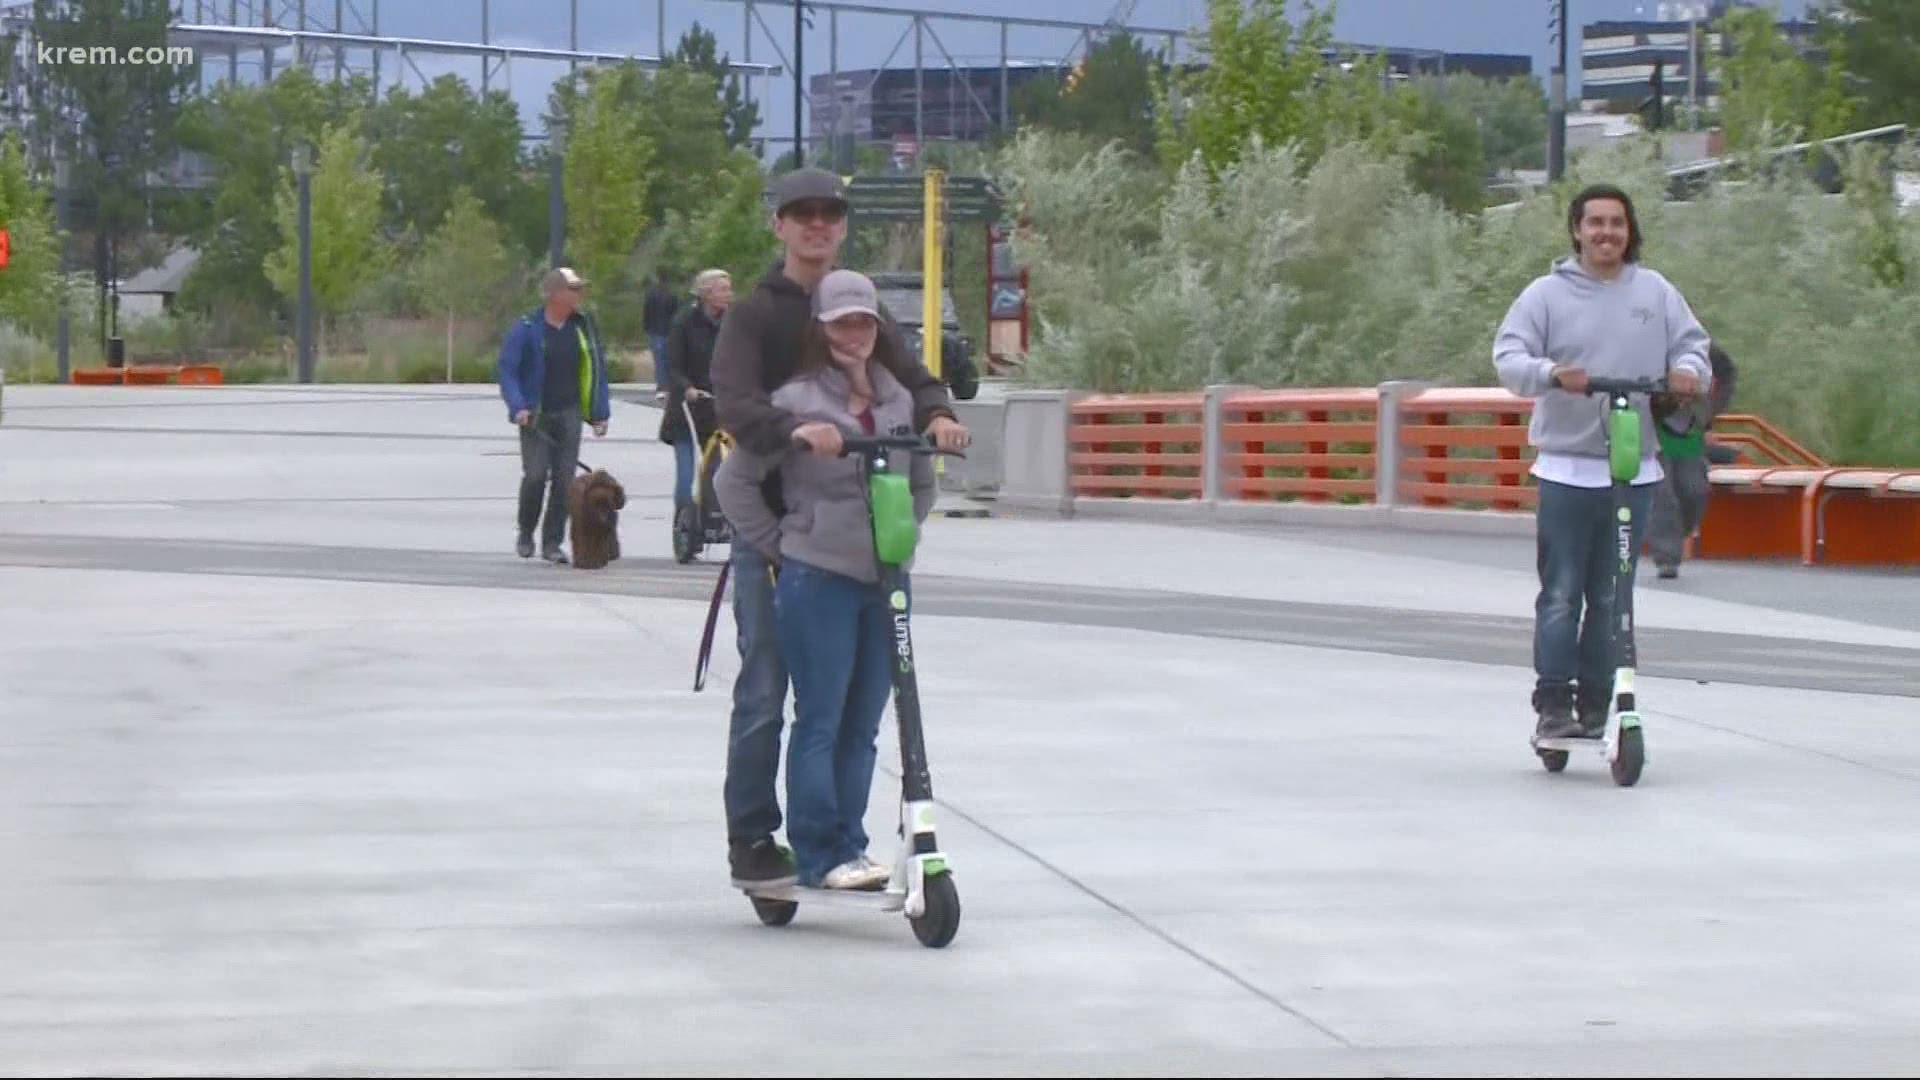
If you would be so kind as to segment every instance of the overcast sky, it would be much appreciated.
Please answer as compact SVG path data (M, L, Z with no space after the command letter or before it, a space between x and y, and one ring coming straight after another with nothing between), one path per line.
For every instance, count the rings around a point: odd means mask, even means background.
M1548 0L1338 0L1336 34L1343 40L1369 44L1530 55L1543 82L1553 62L1547 37ZM790 52L793 19L790 5L757 4L751 44L747 43L746 7L736 0L665 0L665 42L669 49L695 21L715 31L722 51L734 57L784 65L773 43ZM659 0L577 0L579 41L582 48L653 54L660 40ZM481 31L481 0L382 0L380 31L403 36L478 41ZM569 37L567 0L491 0L490 37L498 43L565 48ZM901 0L898 7L1101 22L1120 6L1115 0ZM843 12L839 19L839 65L844 69L879 66L912 24L908 18ZM999 31L989 24L931 20L923 56L928 66L945 65L947 51L961 64L998 63ZM525 127L536 130L552 80L565 69L558 65L516 60L509 81ZM1009 53L1016 58L1057 62L1075 45L1075 32L1016 26L1009 33ZM1204 18L1205 0L1135 0L1132 24L1180 30ZM1570 0L1573 23L1655 16L1657 0ZM757 87L766 135L791 136L791 81ZM817 12L804 44L806 73L826 71L829 39L827 13ZM478 84L478 61L422 57L415 61L425 75L454 70ZM891 66L912 67L913 44L910 33L894 55ZM1806 0L1773 0L1784 16L1802 15ZM310 19L331 19L333 4L309 0ZM1571 54L1571 91L1578 88L1577 34ZM349 9L371 12L371 0L354 0ZM383 62L383 83L392 77L392 64ZM896 0L865 0L893 7ZM190 16L194 0L184 0Z

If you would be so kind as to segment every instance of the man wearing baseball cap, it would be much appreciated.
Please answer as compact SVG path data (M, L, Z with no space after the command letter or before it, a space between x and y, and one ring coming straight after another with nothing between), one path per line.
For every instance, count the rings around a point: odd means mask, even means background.
M587 283L570 267L557 267L542 277L543 305L524 315L508 332L497 359L498 381L510 420L519 427L523 473L519 492L517 552L524 559L534 555L534 527L541 526L541 558L552 563L567 563L562 547L568 516L567 493L578 460L583 421L591 425L596 437L605 436L610 414L610 389L604 349L595 323L580 309Z
M813 313L813 291L836 265L846 234L849 199L841 177L823 170L805 167L782 175L771 185L772 228L784 248L784 256L724 318L710 369L719 424L747 449L762 454L781 454L797 434L818 454L836 456L842 447L840 431L831 425L803 424L772 401L772 392L792 378ZM777 639L770 565L750 544L736 542L731 551L735 621L742 666L734 684L724 796L732 876L736 885L777 885L797 880L792 855L772 837L783 821L776 791L788 673ZM954 415L948 390L906 345L897 325L883 313L881 332L894 338L896 347L883 351L898 360L887 369L913 396L915 424L944 449L959 450L968 444L968 433ZM776 473L765 489L769 507L780 507Z

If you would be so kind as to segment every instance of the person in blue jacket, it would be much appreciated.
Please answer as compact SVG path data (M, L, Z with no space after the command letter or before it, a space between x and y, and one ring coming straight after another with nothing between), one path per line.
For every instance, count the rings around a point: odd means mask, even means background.
M497 363L498 380L511 422L519 427L522 467L519 495L517 553L524 559L534 555L534 527L541 525L541 558L553 563L568 562L562 547L568 516L567 493L578 459L583 423L591 426L597 439L606 435L610 413L610 390L605 353L594 321L580 309L587 283L571 268L562 267L549 271L542 280L543 305L515 322L502 344Z

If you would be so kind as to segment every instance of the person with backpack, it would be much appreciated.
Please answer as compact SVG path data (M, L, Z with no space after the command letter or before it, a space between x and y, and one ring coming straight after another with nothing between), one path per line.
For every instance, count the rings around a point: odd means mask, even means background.
M1655 494L1649 522L1648 549L1660 579L1677 579L1689 537L1698 534L1712 492L1709 472L1711 461L1706 435L1716 418L1730 406L1737 378L1731 357L1715 343L1708 349L1712 375L1710 393L1686 398L1671 394L1657 395L1651 404L1665 478Z

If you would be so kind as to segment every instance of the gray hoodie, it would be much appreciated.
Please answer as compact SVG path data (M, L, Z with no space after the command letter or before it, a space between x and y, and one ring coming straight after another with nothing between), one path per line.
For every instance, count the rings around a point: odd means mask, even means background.
M879 582L866 490L858 461L851 457L823 459L808 451L792 450L765 456L736 445L715 475L715 491L719 506L733 528L736 542L746 542L775 562L790 558L871 584ZM795 377L773 392L772 404L791 413L799 423L826 421L836 424L846 436L864 435L859 419L847 409L849 378L835 366ZM883 365L869 362L869 375L877 399L872 406L876 434L911 433L915 399ZM890 467L909 476L916 519L923 523L936 499L931 458L896 450L889 458ZM761 481L775 468L780 471L785 515L778 517L766 503Z
M1535 279L1512 304L1496 336L1492 358L1501 384L1516 395L1535 399L1529 441L1541 451L1604 458L1604 397L1594 394L1575 394L1550 385L1553 367L1564 364L1583 368L1591 375L1616 378L1665 378L1671 370L1685 368L1698 376L1702 394L1710 388L1709 337L1677 289L1661 273L1630 262L1611 283L1590 275L1571 254L1556 261L1550 274ZM1642 418L1642 457L1657 453L1656 433L1646 398L1635 401Z

